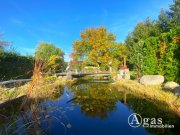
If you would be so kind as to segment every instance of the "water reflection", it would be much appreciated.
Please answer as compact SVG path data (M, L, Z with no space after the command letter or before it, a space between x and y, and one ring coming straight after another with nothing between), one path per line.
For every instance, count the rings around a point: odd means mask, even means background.
M60 110L58 106L57 106L53 108L53 101L57 102L57 99L61 97L63 93L63 89L65 89L61 86L58 86L54 91L54 92L42 98L30 99L29 97L25 96L22 97L17 99L12 102L7 103L0 106L0 135L6 135L13 134L11 135L22 134L34 134L32 135L47 133L46 128L48 127L44 125L49 125L49 120L53 119L54 117L49 116L48 114L54 110L58 111ZM48 102L46 101L50 101L46 104L44 104L44 102Z
M22 108L19 102L12 104L7 108L3 107L4 109L0 108L0 134L4 133L5 134L60 134L74 135L103 134L112 134L116 135L123 134L173 134L178 134L178 129L151 129L147 128L145 129L141 127L136 129L131 128L128 124L127 121L128 116L133 112L138 113L143 117L152 118L162 118L164 123L174 124L176 127L180 127L180 118L172 112L169 112L166 107L161 103L156 102L148 100L143 97L140 97L120 88L116 89L110 87L110 84L106 83L90 83L86 81L78 82L71 86L66 88L61 88L45 99L31 99L29 103L24 105Z
M81 111L85 114L92 117L99 117L103 119L107 118L112 111L117 109L116 107L116 103L119 99L121 95L117 93L119 92L117 91L112 91L109 87L108 89L107 85L91 84L85 83L87 84L82 84L73 86L72 89L74 93L74 96L78 98L72 102L76 105L80 105L81 107Z
M173 129L161 129L145 128L151 133L161 135L161 134L165 134L170 135L179 134L179 130L178 127L180 127L180 117L176 114L172 112L167 109L167 106L162 103L155 101L157 102L150 100L146 99L143 97L136 96L131 94L128 94L127 97L128 102L128 106L127 107L135 112L139 114L144 118L162 118L164 124L168 124L172 125L172 124L176 127Z
M172 112L170 112L164 104L146 99L137 95L132 94L125 90L125 91L120 88L118 89L111 89L111 87L107 84L95 84L87 83L86 81L86 83L73 86L72 89L74 93L74 96L78 99L72 102L75 104L81 106L81 109L82 113L89 117L99 117L103 119L109 118L107 117L110 116L112 111L116 111L118 108L116 104L119 101L125 105L128 108L134 112L139 114L144 118L161 118L163 119L163 123L174 124L176 128L177 127L180 127L180 119L177 115ZM146 128L150 133L157 134L178 134L178 130L177 128L173 129L154 129Z

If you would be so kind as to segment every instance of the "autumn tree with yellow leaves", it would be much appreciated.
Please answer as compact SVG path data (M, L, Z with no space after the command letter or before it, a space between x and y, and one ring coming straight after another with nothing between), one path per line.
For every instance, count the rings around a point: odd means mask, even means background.
M72 57L74 61L82 61L84 65L89 65L96 66L101 68L101 70L109 70L109 68L115 64L116 66L117 67L113 67L116 69L120 62L120 57L123 56L126 51L125 52L125 47L123 44L119 44L116 42L115 41L115 35L110 32L109 33L105 27L100 27L98 28L89 28L80 33L81 39L82 40L76 40L73 44L73 50Z
M48 63L48 68L52 70L53 71L60 69L62 67L63 59L61 56L57 55L53 55L49 58Z

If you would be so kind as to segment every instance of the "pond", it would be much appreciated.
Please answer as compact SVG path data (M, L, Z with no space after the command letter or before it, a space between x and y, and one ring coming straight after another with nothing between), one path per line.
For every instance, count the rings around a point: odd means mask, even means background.
M171 135L178 134L180 131L177 127L180 127L180 119L177 115L172 112L168 111L165 106L153 101L151 101L137 95L131 93L126 90L122 90L121 88L116 89L112 89L108 83L102 82L104 83L98 82L99 83L91 82L84 82L75 84L71 87L67 86L62 89L60 89L58 93L55 93L53 97L49 97L49 99L40 99L37 101L32 101L30 107L27 107L28 109L23 108L19 109L20 105L19 101L14 103L10 105L6 108L1 108L0 113L0 134L20 134L25 135L27 134L56 135L118 135L122 134L127 135L131 135L162 134ZM154 118L156 119L161 118L164 124L174 125L174 128L153 128L145 127L141 126L136 128L132 127L128 124L128 117L133 113L140 114L142 118Z

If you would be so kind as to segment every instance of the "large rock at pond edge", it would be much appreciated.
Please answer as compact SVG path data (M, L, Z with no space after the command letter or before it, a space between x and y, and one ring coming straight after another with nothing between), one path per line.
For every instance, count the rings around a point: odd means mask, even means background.
M179 95L180 95L180 86L179 86L174 89L176 94Z
M141 84L146 85L158 85L163 83L164 81L164 76L160 75L145 75L141 77L140 82Z
M175 82L171 81L172 82L168 82L164 84L164 89L169 90L175 89L175 88L179 86L180 85Z

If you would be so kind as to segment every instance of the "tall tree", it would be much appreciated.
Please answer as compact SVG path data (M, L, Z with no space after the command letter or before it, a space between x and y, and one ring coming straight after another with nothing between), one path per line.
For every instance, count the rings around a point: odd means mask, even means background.
M171 10L167 11L167 15L168 13L170 20L171 18L171 28L178 26L180 26L180 0L174 0L174 2L171 6L170 4L170 9Z
M148 37L148 38L144 40L143 51L142 49L143 57L143 61L142 74L148 74L152 75L153 74L157 74L158 72L157 68L158 66L158 60L157 56L158 52L159 38L157 37L155 37L151 36L153 37Z
M73 54L73 58L76 59L82 60L84 64L88 65L92 65L106 68L108 67L110 62L112 62L112 55L115 44L115 35L107 31L105 27L98 27L100 28L95 28L85 29L85 31L83 32L81 32L81 40L76 40L73 44L73 48L74 52Z
M61 49L56 47L52 44L47 43L43 42L39 44L36 49L35 54L35 59L38 60L42 61L44 66L43 65L44 69L48 68L48 62L49 60L53 55L58 56L62 59L62 63L58 63L63 65L64 59L64 53Z
M128 49L129 55L129 60L134 66L134 68L137 72L138 78L142 73L142 75L147 74L159 74L164 75L166 80L169 81L175 81L180 82L180 18L180 0L174 0L174 4L170 5L170 10L168 11L161 10L158 20L157 20L153 22L149 21L149 19L142 23L138 23L134 30L126 39L126 44Z
M147 18L145 22L139 22L134 29L134 31L130 34L127 37L125 43L128 49L129 62L134 65L134 68L137 73L137 78L141 77L144 63L144 55L143 51L145 39L152 35L152 30L153 24L149 18Z
M170 20L168 16L167 12L162 9L159 16L157 21L156 22L157 27L158 25L158 29L160 33L159 34L164 32L168 32L170 29L170 25L169 27L170 23Z

